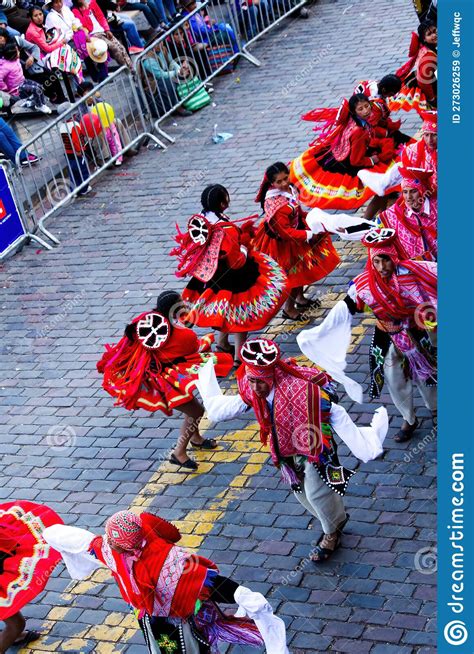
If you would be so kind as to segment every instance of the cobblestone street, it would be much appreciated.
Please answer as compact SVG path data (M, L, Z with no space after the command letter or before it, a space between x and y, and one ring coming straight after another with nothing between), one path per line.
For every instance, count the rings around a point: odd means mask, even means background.
M398 444L392 438L402 422L385 394L379 402L357 405L344 398L342 403L359 425L368 425L375 407L385 404L392 418L383 458L360 465L342 444L339 451L344 466L358 469L344 497L350 516L339 551L319 568L306 557L320 534L318 524L287 490L260 442L255 421L247 418L220 425L204 423L204 434L220 439L218 451L196 452L199 474L178 473L166 460L176 440L182 416L120 410L102 388L96 365L105 344L118 341L128 320L151 306L161 289L183 287L174 274L176 260L169 257L176 221L183 227L190 215L200 209L200 192L209 183L223 183L231 193L230 217L237 218L258 212L254 199L266 166L275 161L290 161L313 139L312 124L300 120L300 114L317 106L335 106L362 79L376 79L403 64L417 18L410 0L321 0L310 7L310 20L290 19L250 48L263 64L259 69L242 60L233 74L218 78L212 106L166 126L177 142L165 151L147 149L95 182L93 194L75 201L47 225L62 241L58 248L47 253L29 245L0 268L2 322L7 329L0 346L1 462L0 501L23 499L48 504L67 522L99 533L108 515L130 506L150 509L175 523L184 535L182 544L215 561L223 573L267 595L276 613L286 621L291 654L325 651L356 654L426 654L436 652L436 575L432 566L436 539L436 439L429 410L418 408L421 425L411 442ZM107 571L96 573L89 582L71 583L61 563L44 593L24 610L29 625L45 635L21 653L45 651L110 654L146 654L143 638ZM316 324L345 292L348 282L363 269L365 248L356 243L335 241L343 262L328 278L309 291L323 300L311 324ZM348 373L367 388L371 317L357 319ZM306 325L284 322L278 317L266 329L287 354L298 356L295 334ZM210 141L215 123L220 131L233 133L233 138L218 146ZM416 118L403 113L405 132L415 132ZM235 647L227 651L242 654L258 650ZM231 378L223 386L236 386Z

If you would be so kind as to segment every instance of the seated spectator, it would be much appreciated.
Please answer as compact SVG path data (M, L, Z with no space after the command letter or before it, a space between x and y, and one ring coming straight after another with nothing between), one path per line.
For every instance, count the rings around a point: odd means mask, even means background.
M22 145L20 140L14 131L4 119L0 117L0 153L2 154L15 165L16 161L16 153ZM26 166L37 163L39 159L36 155L28 153L27 151L23 151L20 157L21 165Z
M217 23L215 20L204 16L201 10L189 17L189 22L191 31L195 40L214 46L231 44L234 52L238 52L239 48L236 35L230 24L222 22ZM183 0L184 9L183 14L187 15L194 11L198 6L196 0Z
M56 28L60 33L62 38L72 47L76 50L86 67L87 71L90 76L96 83L104 80L108 74L108 70L106 62L99 61L100 57L91 56L90 52L91 48L86 45L92 40L84 30L81 22L64 3L63 0L48 0L43 7L48 10L45 22L46 29Z
M178 81L185 79L187 72L187 62L180 63L172 60L166 50L166 46L163 42L159 42L155 47L148 51L142 60L142 69L144 72L144 87L150 107L152 108L152 114L156 117L163 116L175 105L180 101L177 92ZM182 116L191 115L191 112L179 107L176 111L177 114Z
M144 12L145 16L152 27L155 28L159 27L162 31L166 31L170 26L172 20L176 17L177 13L174 3L174 0L145 0L141 1L129 0L119 0L119 4L122 9L140 10ZM158 18L158 22L155 26L147 15L151 12L144 11L143 6L152 11L155 18ZM165 3L168 13L167 15L165 8Z
M46 105L44 93L42 86L33 80L26 80L20 60L20 54L18 46L13 42L8 42L0 53L0 90L4 91L8 93L19 100L24 100L23 106L37 110L47 114L51 114L51 109Z
M19 7L16 0L0 0L0 10L6 17L9 26L20 34L24 34L28 26L29 21L27 12L28 11Z
M235 7L237 16L242 34L245 35L245 40L249 40L266 27L270 21L268 4L268 0L235 0Z
M145 43L140 36L136 26L132 18L124 14L117 16L118 7L117 3L112 0L97 0L97 3L105 16L114 35L123 42L122 34L125 34L128 45L128 50L130 54L136 54L143 51Z
M18 46L20 54L20 61L22 65L25 77L38 83L42 86L46 96L54 103L57 104L65 101L65 96L59 80L54 72L46 69L42 60L39 47L20 36L15 36L11 37L6 30L0 28L0 53L9 42L14 43Z
M73 7L72 11L75 17L80 20L84 30L88 36L93 36L106 42L109 51L112 57L118 62L120 66L124 65L131 70L133 69L133 64L127 51L125 48L112 33L105 17L103 13L95 0L72 0Z
M160 24L162 17L154 1L155 0L118 0L118 11L125 10L141 11L149 24L154 31L154 35L156 36L160 34L164 31Z
M194 39L190 28L189 23L182 24L184 25L173 30L168 40L168 47L173 58L182 58L186 57L192 60L196 64L200 79L207 79L212 73L212 67L209 59L210 45L204 43L198 42Z
M4 12L0 10L0 28L6 29L11 36L15 36L20 35L20 32L11 28L8 24L8 21L6 16Z
M62 73L70 74L76 77L78 82L81 82L83 78L82 65L81 59L75 49L68 44L61 31L54 28L47 31L44 24L45 16L43 10L37 6L30 10L31 21L25 36L28 41L38 46L43 63L50 69L54 71L58 70Z

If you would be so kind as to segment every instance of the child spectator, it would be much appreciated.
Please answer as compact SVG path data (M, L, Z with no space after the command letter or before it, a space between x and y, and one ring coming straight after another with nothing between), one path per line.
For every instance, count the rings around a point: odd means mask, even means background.
M90 174L86 157L89 151L89 145L87 137L84 133L80 123L75 119L80 117L75 115L69 117L60 124L60 132L64 151L70 173L71 190L75 189L89 178ZM62 113L68 111L73 104L66 102L57 109ZM78 192L77 196L83 196L89 193L93 188L88 185Z
M32 80L26 80L19 57L20 53L17 44L10 41L3 49L0 54L0 90L4 91L25 101L23 106L35 109L46 114L51 114L51 109L46 105L45 100L44 92L40 84Z
M115 115L114 108L108 103L103 103L99 90L94 95L89 97L80 105L80 113L84 116L92 112L97 114L101 121L102 132L93 139L98 143L90 143L93 148L99 152L99 161L108 157L109 151L112 158L123 149L120 133L126 132L124 140L125 144L129 143L130 139L126 129ZM78 90L79 98L87 95L93 88L92 83L85 81ZM123 162L123 156L119 156L115 162L115 166L120 166ZM104 142L104 138L107 145L107 147Z

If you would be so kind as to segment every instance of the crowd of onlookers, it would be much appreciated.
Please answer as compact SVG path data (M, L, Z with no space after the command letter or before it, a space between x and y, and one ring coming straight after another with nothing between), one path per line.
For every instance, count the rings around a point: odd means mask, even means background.
M236 62L234 54L239 51L241 40L246 41L273 21L270 12L284 13L294 0L233 0L235 22L229 20L228 7L220 0L211 0L211 12L203 8L196 12L197 0L0 0L0 156L15 162L15 155L22 143L12 127L11 117L27 113L62 113L108 76L112 65L129 67L139 84L154 118L173 112L182 115L188 115L210 103L214 85L207 83L196 93L191 92L218 69L223 73L232 71ZM74 128L76 136L81 131L81 148L71 146L74 157L70 156L70 173L77 186L87 173L87 165L77 167L73 161L94 143L105 142L111 156L127 141L126 129L114 115L115 120L95 123L93 135L81 122ZM132 58L153 42L157 42L143 57L136 76ZM22 152L21 163L28 166L38 161L36 155ZM91 110L84 102L79 121ZM167 32L169 36L164 40L158 38ZM299 15L306 17L306 9ZM237 23L238 34L233 27Z

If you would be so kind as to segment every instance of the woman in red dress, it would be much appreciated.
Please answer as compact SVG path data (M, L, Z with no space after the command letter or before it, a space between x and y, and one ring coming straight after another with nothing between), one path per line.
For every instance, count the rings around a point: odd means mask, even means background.
M418 33L413 32L409 50L409 59L396 73L402 80L402 87L400 93L390 100L389 107L391 111L403 110L408 111L414 109L419 112L437 108L437 26L434 20L428 20L421 23L418 28Z
M138 316L126 327L124 337L114 345L106 345L106 351L97 365L98 371L104 375L103 388L116 399L116 404L130 410L141 408L151 412L161 411L170 417L175 407L185 415L179 439L169 459L172 464L195 471L199 465L188 457L186 451L188 443L200 449L214 449L218 446L214 439L204 439L199 432L199 423L204 411L202 405L193 396L199 367L212 357L217 366L217 375L226 376L234 366L231 355L211 352L212 334L199 339L193 331L179 323L179 314L183 312L183 302L178 292L166 291L159 296L155 310L145 312Z
M252 243L253 248L273 258L287 272L289 293L285 305L283 315L286 319L298 320L301 316L301 312L314 305L319 306L319 300L311 301L303 295L303 286L312 284L328 275L338 264L340 259L333 245L329 234L312 234L305 222L306 213L302 210L296 190L290 183L288 166L278 161L267 169L256 200L260 203L265 212L264 220L258 228Z
M230 203L229 193L222 185L216 184L205 188L201 197L202 213L194 215L189 221L187 233L178 232L176 239L179 244L171 253L179 258L178 269L176 273L177 277L192 276L182 294L183 299L189 308L186 320L198 327L210 327L219 331L217 346L220 351L234 354L239 351L249 332L264 329L281 307L285 299L287 279L284 270L266 253L249 246L254 225L249 219L240 228L224 214ZM235 348L229 344L228 335L234 333Z
M373 172L385 172L395 156L395 145L393 137L386 136L386 130L372 124L374 108L365 94L357 93L348 100L343 100L335 118L333 109L320 110L320 116L329 118L319 137L311 144L308 150L294 160L290 167L290 179L300 192L300 199L306 206L346 211L360 208L375 194L361 182L357 174L360 170L369 168ZM372 219L381 206L375 197L365 210L365 219Z
M55 524L63 524L61 518L53 511L46 506L26 501L17 501L0 504L0 618L5 624L5 629L0 632L0 654L4 654L10 646L25 646L30 642L39 638L40 634L34 631L24 631L25 619L20 611L28 603L43 591L49 577L61 558L60 554L50 547L43 538L42 534L45 528Z

